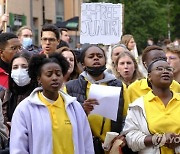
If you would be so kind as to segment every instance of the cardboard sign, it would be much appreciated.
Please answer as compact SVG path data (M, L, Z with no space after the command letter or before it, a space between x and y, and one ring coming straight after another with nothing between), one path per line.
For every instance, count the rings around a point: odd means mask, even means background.
M115 44L119 42L122 34L122 4L101 3L100 3L82 3L81 8L81 28L80 39L80 43L85 44L83 43L98 44L102 44L106 45Z

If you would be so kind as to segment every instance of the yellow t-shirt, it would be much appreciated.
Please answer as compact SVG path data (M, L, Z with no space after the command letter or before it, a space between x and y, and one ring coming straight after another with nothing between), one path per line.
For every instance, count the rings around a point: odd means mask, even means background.
M123 86L123 93L124 103L123 116L125 117L127 114L128 107L130 102L129 97L127 86L122 82ZM91 83L89 81L86 89L86 96L90 95L89 94L89 91ZM65 85L64 87L63 90L66 94L67 93L67 89ZM104 85L106 85L105 83Z
M111 120L106 118L105 118L102 134L101 136L100 134L103 122L103 117L99 115L89 115L88 118L92 132L94 136L100 137L100 138L104 143L105 135L106 137L106 132L109 132L111 129ZM124 104L123 115L124 117L127 113L128 103L127 104L128 100L126 99L128 99L126 91L127 90L125 85L123 85L124 87L123 91L124 95L123 94L124 100ZM88 82L86 90L86 94L87 98L88 98L90 86L91 86L91 84L88 80ZM104 84L102 85L106 85L108 84Z
M137 80L130 85L129 84L128 89L127 91L129 99L129 103L132 103L133 102L138 98L145 95L146 94L150 91L151 91L151 88L148 86L147 79L140 79L142 80ZM170 88L172 91L180 93L180 84L174 80L173 79L172 85L171 83Z
M53 147L53 154L73 154L74 152L73 140L72 135L72 126L69 119L67 114L65 108L64 102L60 94L58 98L56 101L52 102L46 98L39 92L38 97L39 95L39 98L47 107L50 114L51 119L52 123L52 129Z
M99 115L89 115L88 118L91 129L94 136L100 137L101 140L104 141L106 134L107 131L108 133L111 129L111 120L106 118L105 119L102 135L100 135L100 133L102 126L103 121L103 117ZM129 97L128 97L126 85L123 82L123 91L124 103L123 116L125 117L127 115L127 111L129 104ZM88 98L90 88L91 84L88 80L85 80L89 82L88 83L86 89L86 97ZM66 85L63 90L67 93ZM104 85L108 85L106 84L101 84Z
M129 98L128 90L127 86L123 83L123 93L124 103L123 116L125 117L127 115L127 111L129 106L130 101Z
M179 116L180 112L180 96L178 93L174 93L173 91L173 97L168 103L166 107L160 99L160 98L156 96L151 91L146 95L144 97L144 103L146 116L149 130L152 134L158 133L160 134L167 133L171 133L180 134L180 120ZM161 149L161 154L174 154L173 150L170 149L164 146Z
M111 127L111 120L106 118L104 119L105 121L104 123L102 135L100 135L100 132L102 127L103 121L103 117L99 115L89 115L88 118L89 123L92 131L93 135L99 137L104 143L105 135L106 137L106 132L109 132ZM86 95L88 99L88 97L91 84L88 80L88 82L86 90ZM106 85L105 83L104 85Z

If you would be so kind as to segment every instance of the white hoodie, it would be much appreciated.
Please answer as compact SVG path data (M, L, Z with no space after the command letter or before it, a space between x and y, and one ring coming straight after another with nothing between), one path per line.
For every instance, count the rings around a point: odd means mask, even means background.
M144 140L147 135L151 135L148 129L145 112L143 96L142 96L129 105L128 113L125 121L125 125L122 133L126 136L126 140L129 147L134 151L140 151L137 153L142 154L160 154L160 149L156 147L146 147L144 143ZM180 153L180 146L178 146L175 150L176 153Z

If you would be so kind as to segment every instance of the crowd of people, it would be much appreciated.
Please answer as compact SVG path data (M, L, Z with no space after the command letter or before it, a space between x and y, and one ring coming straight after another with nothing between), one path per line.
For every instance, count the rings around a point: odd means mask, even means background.
M74 154L106 154L110 152L102 148L107 132L116 132L120 134L111 142L112 148L116 140L121 140L122 144L118 146L117 154L131 154L135 153L146 154L169 154L180 153L180 122L177 117L180 112L180 46L177 42L161 47L150 42L142 53L142 62L145 72L140 69L135 38L131 34L123 35L119 43L112 45L110 57L111 62L108 66L107 51L99 45L90 44L83 48L72 49L69 45L70 41L70 37L67 29L58 29L54 24L47 24L42 26L41 35L41 41L38 47L33 42L33 33L30 27L24 26L19 29L16 34L9 32L5 32L1 31L0 38L0 152L4 153L19 154ZM99 98L89 96L93 84L108 86L109 88L116 87L120 87L121 89L118 94L118 103L117 110L112 112L117 112L117 121L113 120L98 114L90 114L99 104ZM75 50L79 51L78 56Z

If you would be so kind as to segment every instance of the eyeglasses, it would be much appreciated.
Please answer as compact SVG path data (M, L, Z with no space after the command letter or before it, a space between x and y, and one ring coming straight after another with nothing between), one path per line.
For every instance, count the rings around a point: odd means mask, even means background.
M157 67L153 70L157 70L159 72L165 72L165 71L169 72L173 72L174 70L174 68L170 67L164 67L160 66L158 67Z
M9 48L4 48L7 50L11 50L15 51L18 50L22 50L22 46L13 46Z
M54 42L58 39L55 38L44 38L40 39L44 42L50 41L48 42L52 43Z

